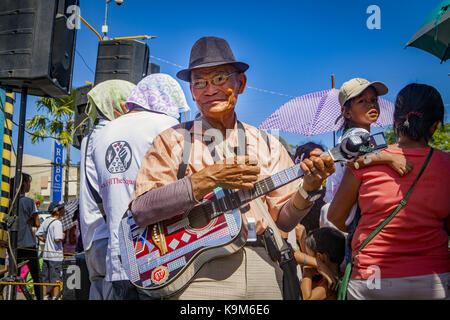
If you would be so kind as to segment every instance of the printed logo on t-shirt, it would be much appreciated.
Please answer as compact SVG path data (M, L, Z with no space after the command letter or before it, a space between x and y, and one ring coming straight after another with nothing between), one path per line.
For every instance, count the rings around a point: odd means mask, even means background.
M105 162L107 170L111 173L121 173L127 171L131 164L132 155L132 151L129 144L125 141L116 141L111 144L108 148L106 152L105 158Z

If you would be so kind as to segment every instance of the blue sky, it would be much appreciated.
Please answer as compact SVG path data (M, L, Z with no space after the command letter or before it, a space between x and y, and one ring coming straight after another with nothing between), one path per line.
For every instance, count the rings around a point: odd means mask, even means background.
M109 5L108 13L109 37L116 37L140 35L154 35L158 38L146 41L150 48L151 61L160 65L161 71L174 77L180 66L187 67L191 47L201 36L216 36L224 38L229 42L237 59L249 64L247 89L239 98L236 110L239 119L256 127L278 108L293 97L331 88L331 74L335 75L336 88L340 88L343 82L355 77L362 77L372 81L377 80L385 82L390 90L384 98L394 102L397 93L406 85L412 82L426 83L439 89L448 110L450 102L450 62L441 64L439 59L424 51L414 48L403 49L405 45L441 0L418 1L414 0L367 1L363 0L327 1L284 0L280 1L257 0L199 1L162 1L124 0L123 5L118 6L112 1ZM93 81L96 62L98 37L82 23L77 35L73 87L84 86L86 81ZM104 22L105 0L80 0L81 14L99 33ZM300 144L310 141L323 143L327 148L332 146L332 134L308 137L292 134L280 133L290 144ZM51 144L49 140L32 146L26 133L24 152L49 159L51 155ZM371 14L365 12L370 5L378 5L381 15L381 29L368 29L366 23ZM196 107L191 97L187 83L180 81L192 110L191 119L196 115ZM27 119L36 114L35 97L28 97ZM18 122L20 95L16 95L14 118ZM79 150L71 149L72 164L79 162ZM14 144L17 138L17 131L15 126ZM268 94L260 89L274 92Z

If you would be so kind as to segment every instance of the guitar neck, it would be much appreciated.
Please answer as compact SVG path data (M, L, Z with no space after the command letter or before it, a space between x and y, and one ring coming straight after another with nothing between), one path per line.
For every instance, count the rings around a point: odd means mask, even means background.
M301 177L304 174L300 168L300 164L295 165L266 178L255 183L253 189L241 189L237 191L229 193L225 192L225 196L211 201L205 204L207 206L206 210L212 219L227 211L235 209L259 197L283 186Z

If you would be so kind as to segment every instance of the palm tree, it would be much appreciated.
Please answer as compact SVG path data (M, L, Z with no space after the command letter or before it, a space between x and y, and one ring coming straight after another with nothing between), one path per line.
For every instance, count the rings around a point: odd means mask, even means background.
M64 98L50 98L44 97L36 101L38 112L45 113L36 115L27 121L26 125L27 129L31 130L30 134L31 141L33 144L37 142L42 141L47 138L54 138L66 148L66 161L64 201L68 201L68 190L70 159L70 146L73 142L72 135L74 122L75 96L76 89L71 89L71 95Z

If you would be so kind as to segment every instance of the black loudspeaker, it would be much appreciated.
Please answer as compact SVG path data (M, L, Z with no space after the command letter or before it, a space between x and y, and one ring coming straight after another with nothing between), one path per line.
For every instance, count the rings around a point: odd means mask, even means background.
M89 276L84 253L79 253L71 257L63 259L63 281L62 300L89 300L89 296L90 286Z
M69 28L68 19L73 18L69 6L78 6L80 0L0 0L0 86L18 92L24 87L28 87L28 94L39 96L46 96L58 98L70 95L76 38L76 30L75 26Z
M125 40L105 40L99 42L95 78L95 85L103 81L114 79L119 79L129 81L136 84L147 75L148 71L149 57L149 48L147 44L140 41L127 39Z
M87 102L88 104L88 98L87 93L92 89L92 85L85 85L87 86L80 87L76 89L75 99L74 120L74 130L73 141L72 146L80 150L82 140L91 130L93 127L92 121L88 116L86 112Z
M160 66L154 63L150 62L148 67L149 69L147 73L149 75L151 74L160 73Z

